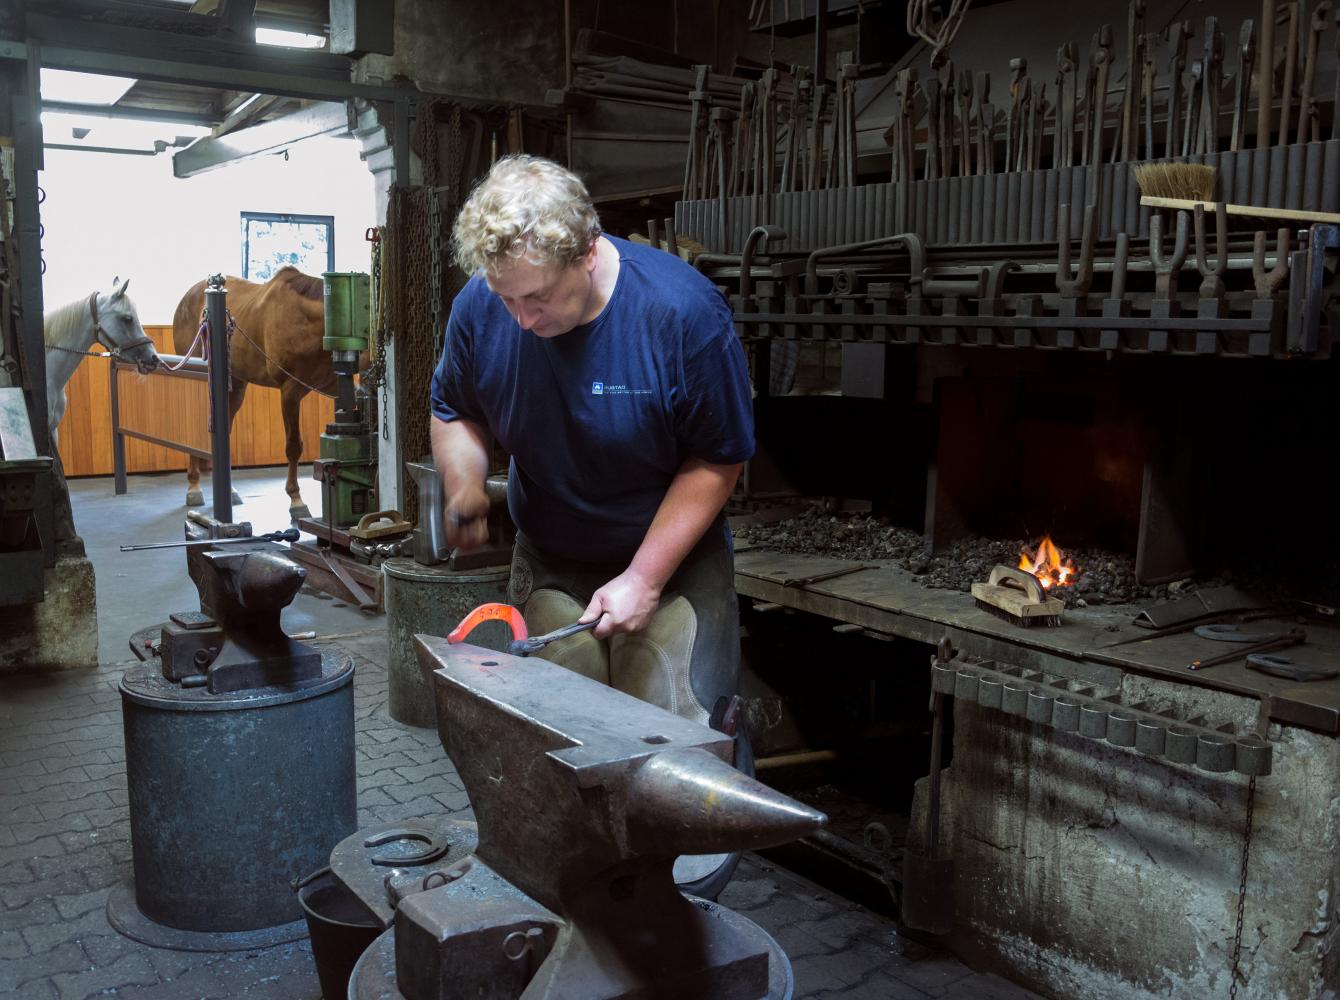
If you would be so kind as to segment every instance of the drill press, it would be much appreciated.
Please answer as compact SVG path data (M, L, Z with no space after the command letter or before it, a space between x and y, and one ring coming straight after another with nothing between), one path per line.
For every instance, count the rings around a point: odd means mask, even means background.
M334 418L320 438L320 457L314 464L313 477L322 484L322 518L299 518L298 526L318 540L294 544L291 555L308 569L311 586L369 609L382 605L381 560L401 554L409 546L411 526L396 512L376 509L377 440L370 396L355 382L360 355L369 349L372 331L370 276L360 272L327 272L323 274L324 296L324 349L330 351L336 380Z
M314 467L314 477L323 484L323 519L329 526L343 528L356 525L365 514L374 510L377 453L376 440L367 412L368 394L355 384L359 354L368 350L371 330L370 301L370 276L364 273L324 272L324 330L323 349L331 352L336 381L334 420L320 437L320 457Z

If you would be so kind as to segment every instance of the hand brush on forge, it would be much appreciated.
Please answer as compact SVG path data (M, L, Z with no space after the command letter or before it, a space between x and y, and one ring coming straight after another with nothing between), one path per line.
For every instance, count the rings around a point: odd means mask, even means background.
M1022 569L998 564L992 571L987 583L972 583L971 592L978 606L1010 623L1021 627L1044 626L1059 626L1064 605L1063 600L1048 597L1037 577Z

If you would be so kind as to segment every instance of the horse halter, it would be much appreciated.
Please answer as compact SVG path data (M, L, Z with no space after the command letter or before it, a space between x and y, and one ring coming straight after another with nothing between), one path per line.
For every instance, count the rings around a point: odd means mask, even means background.
M142 335L119 345L112 341L110 333L102 325L98 314L97 303L98 292L95 290L89 297L88 304L93 324L94 335L97 342L107 349L114 358L122 359L121 351L140 346L154 344L152 338Z

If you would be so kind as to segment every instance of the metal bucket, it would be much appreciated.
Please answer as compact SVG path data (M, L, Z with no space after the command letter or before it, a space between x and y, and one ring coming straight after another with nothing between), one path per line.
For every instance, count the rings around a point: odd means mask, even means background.
M358 897L339 880L328 866L311 874L299 884L298 898L308 927L313 957L323 997L327 1000L345 1000L352 971L363 952L382 932L382 928Z
M506 566L470 572L452 570L442 566L424 566L409 558L395 558L384 561L384 595L388 632L388 710L392 719L410 726L433 727L436 723L435 694L420 670L413 640L417 633L446 636L477 605L505 600L510 569ZM504 622L486 622L470 633L470 643L502 651L512 635Z

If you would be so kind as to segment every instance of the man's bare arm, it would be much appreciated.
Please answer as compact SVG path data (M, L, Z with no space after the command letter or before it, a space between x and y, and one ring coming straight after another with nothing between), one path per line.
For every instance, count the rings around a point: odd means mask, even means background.
M487 518L489 503L485 490L489 453L489 438L484 428L473 422L464 420L444 421L434 415L430 422L430 438L435 465L443 484L445 512L445 531L448 544L467 550L477 548L488 540Z
M688 459L675 475L644 539L626 571L597 590L581 618L584 622L607 616L592 633L601 638L617 632L634 632L645 628L658 606L662 591L681 563L716 519L733 489L743 464L716 465L697 459Z

